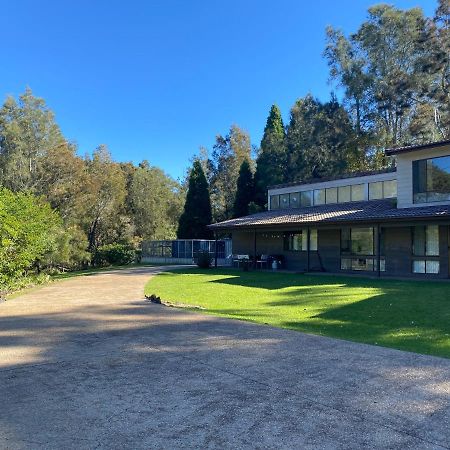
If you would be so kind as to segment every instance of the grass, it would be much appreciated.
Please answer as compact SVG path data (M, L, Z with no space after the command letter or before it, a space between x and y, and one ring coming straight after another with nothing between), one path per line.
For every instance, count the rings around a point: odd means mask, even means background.
M206 313L343 339L450 358L450 284L444 282L382 280L335 276L300 275L291 273L243 272L231 269L189 270L175 270L157 275L148 282L145 289L147 294L155 294L168 301L203 306Z

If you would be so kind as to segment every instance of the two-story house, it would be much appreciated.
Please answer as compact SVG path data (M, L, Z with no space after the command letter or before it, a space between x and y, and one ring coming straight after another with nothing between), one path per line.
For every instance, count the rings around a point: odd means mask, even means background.
M284 267L296 271L319 271L335 273L363 273L381 276L403 276L437 278L450 278L450 140L432 143L386 150L386 155L397 157L397 169L368 173L353 174L333 180L320 179L302 183L292 183L270 187L268 193L268 211L214 224L209 227L217 233L232 233L233 253L247 254L256 259L260 259L262 255L276 255L282 258Z

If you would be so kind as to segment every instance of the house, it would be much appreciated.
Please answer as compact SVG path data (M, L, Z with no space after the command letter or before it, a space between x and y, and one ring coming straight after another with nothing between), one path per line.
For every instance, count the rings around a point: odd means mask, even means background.
M257 258L263 255L277 255L286 269L298 271L318 271L334 273L362 273L375 275L426 278L450 278L450 140L421 145L417 145L386 150L386 155L396 157L397 168L377 172L352 174L334 179L322 179L301 183L292 183L270 187L268 193L268 211L209 225L216 234L231 233L234 254L247 254Z

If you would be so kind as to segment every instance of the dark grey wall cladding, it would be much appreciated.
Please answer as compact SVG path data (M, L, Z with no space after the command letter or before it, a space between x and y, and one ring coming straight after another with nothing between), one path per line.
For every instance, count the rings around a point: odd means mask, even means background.
M423 278L449 278L449 226L440 226L440 271L439 275L427 274L412 274L412 232L410 226L385 228L385 247L386 271L382 276L389 276ZM310 271L322 271L335 273L340 271L340 229L318 229L318 252L311 251L310 256ZM283 232L257 232L257 255L266 254L283 255L285 259L285 268L290 270L305 271L307 267L307 252L297 252L283 251ZM244 254L253 255L254 247L254 237L253 232L243 232L237 231L232 234L234 254Z
M386 267L387 274L394 274L398 276L407 276L411 275L412 267L412 235L410 227L399 227L397 228L390 228L385 230L385 245Z

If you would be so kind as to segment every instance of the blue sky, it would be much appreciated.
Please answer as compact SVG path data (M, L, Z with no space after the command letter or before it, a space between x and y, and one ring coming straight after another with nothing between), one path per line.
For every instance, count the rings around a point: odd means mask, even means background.
M328 69L322 54L325 43L325 27L330 24L350 34L365 19L368 6L378 2L362 0L277 0L201 0L96 1L0 0L2 22L0 33L2 67L0 74L1 95L19 95L27 85L52 108L66 137L78 143L80 153L90 152L101 143L107 144L116 160L137 162L146 159L176 177L181 176L201 144L211 149L216 134L225 134L233 122L249 131L254 145L259 143L271 103L278 103L287 121L290 108L296 99L309 93L326 100L332 88L328 83ZM432 0L398 0L391 3L401 8L421 6L429 16L433 13L436 2Z

